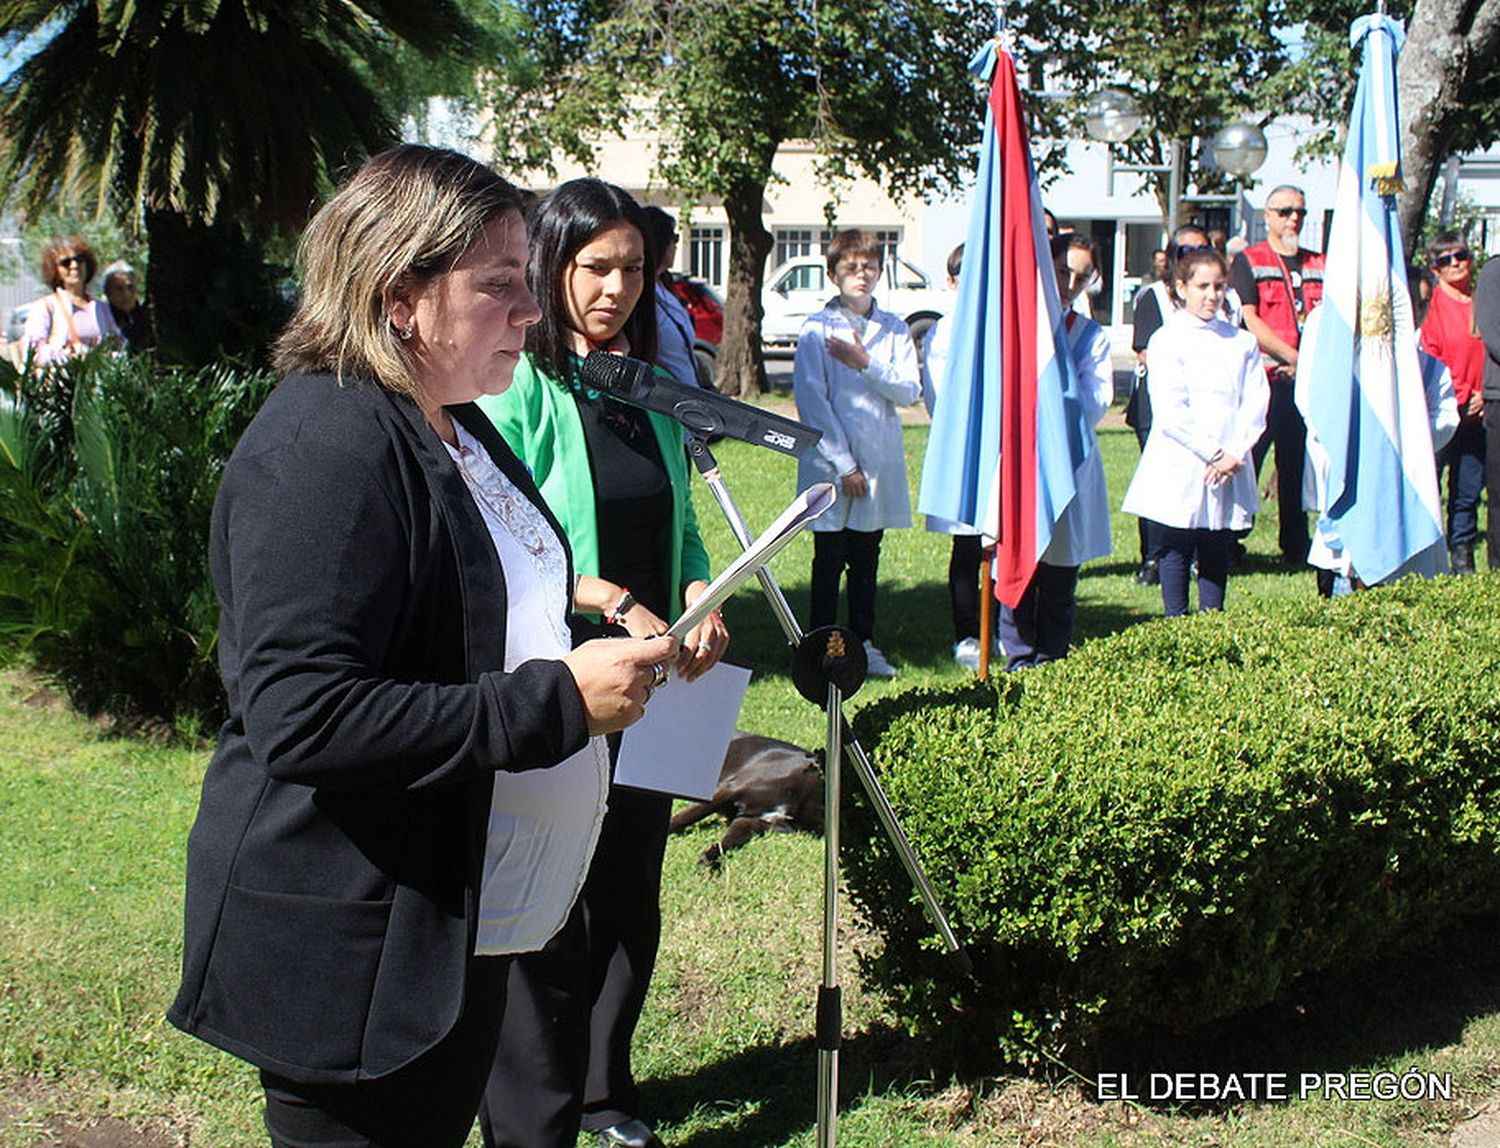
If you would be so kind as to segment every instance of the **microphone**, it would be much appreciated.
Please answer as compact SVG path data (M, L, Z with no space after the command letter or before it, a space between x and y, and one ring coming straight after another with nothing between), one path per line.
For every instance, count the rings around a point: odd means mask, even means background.
M603 351L592 351L585 357L580 375L584 383L623 402L672 417L700 439L728 437L772 449L798 458L820 440L822 432L798 422L699 387L688 387L657 372L649 363Z

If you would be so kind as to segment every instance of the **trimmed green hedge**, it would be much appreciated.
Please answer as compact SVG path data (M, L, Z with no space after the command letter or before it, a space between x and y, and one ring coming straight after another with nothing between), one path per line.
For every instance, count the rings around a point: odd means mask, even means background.
M976 982L964 982L935 957L936 937L861 795L850 815L844 859L852 895L887 941L865 970L915 1030L936 1030L1018 1061L1088 1045L1105 1034L1161 1025L1183 1028L1269 1001L1298 974L1354 962L1429 936L1464 916L1500 908L1500 577L1403 582L1329 603L1314 599L1148 623L1084 645L1063 662L945 691L918 691L876 703L860 713L855 730L875 762L884 787L976 965Z

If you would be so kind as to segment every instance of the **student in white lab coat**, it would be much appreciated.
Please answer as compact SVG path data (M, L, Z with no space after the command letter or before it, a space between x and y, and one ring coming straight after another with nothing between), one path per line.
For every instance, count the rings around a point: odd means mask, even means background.
M1221 253L1209 248L1187 251L1175 262L1173 290L1182 304L1151 338L1147 348L1149 397L1153 413L1151 431L1123 504L1123 510L1163 525L1159 572L1165 615L1174 616L1187 613L1189 570L1196 560L1200 610L1223 608L1233 534L1250 526L1259 503L1250 451L1264 429L1269 393L1256 339L1218 316L1227 286L1227 266Z
M879 556L883 530L912 525L899 408L915 403L920 395L917 359L909 331L903 320L876 307L873 291L882 270L882 246L872 233L854 230L836 234L827 252L827 269L839 293L826 307L808 318L799 337L794 364L793 388L800 419L824 433L818 446L802 455L798 467L798 491L826 481L838 487L838 502L810 525L814 541L811 587L810 629L835 624L840 582L847 570L848 627L863 643L871 676L893 677L895 669L873 641Z
M999 611L999 635L1009 671L1067 656L1076 614L1076 589L1080 565L1085 561L1108 554L1112 548L1108 499L1101 457L1096 439L1087 458L1075 474L1077 493L1054 527L1052 537L1020 602L1013 608L1002 604ZM1066 318L1068 347L1077 371L1077 392L1066 400L1080 404L1091 436L1113 400L1113 378L1108 337L1098 323L1079 314L1073 303L1097 272L1097 252L1093 241L1085 234L1070 231L1052 238L1051 247L1060 300Z

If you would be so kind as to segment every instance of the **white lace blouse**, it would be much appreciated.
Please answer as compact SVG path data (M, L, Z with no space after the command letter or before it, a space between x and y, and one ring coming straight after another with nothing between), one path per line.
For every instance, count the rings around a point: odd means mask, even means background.
M519 953L538 950L561 928L583 884L603 820L609 783L608 753L603 737L593 737L583 749L551 768L495 773L480 897L476 953L482 955ZM572 647L566 620L570 597L563 546L545 517L502 473L476 438L455 422L460 447L447 447L487 525L506 574L506 672L533 658L561 659Z

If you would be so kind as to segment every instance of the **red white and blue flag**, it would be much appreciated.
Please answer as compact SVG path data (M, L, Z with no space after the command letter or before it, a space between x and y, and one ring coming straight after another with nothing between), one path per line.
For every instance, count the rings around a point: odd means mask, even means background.
M957 297L950 323L948 365L934 413L919 495L919 509L928 515L974 526L996 542L995 596L1006 605L1017 605L1052 537L1054 527L1077 493L1076 473L1095 446L1080 396L1052 264L1014 63L1009 54L991 41L971 61L970 71L990 84L984 136Z

